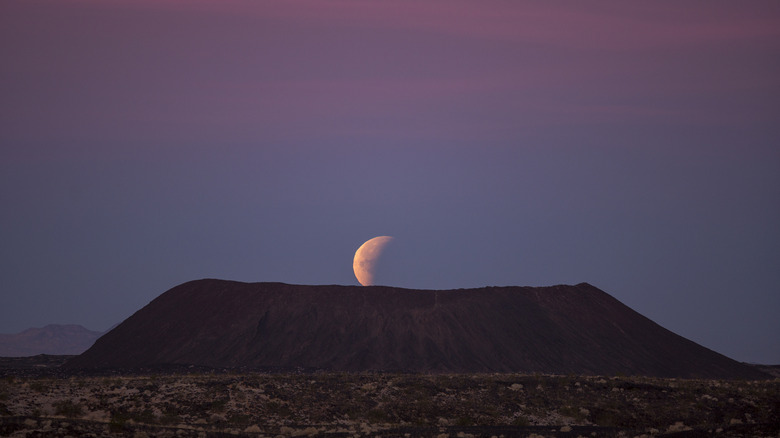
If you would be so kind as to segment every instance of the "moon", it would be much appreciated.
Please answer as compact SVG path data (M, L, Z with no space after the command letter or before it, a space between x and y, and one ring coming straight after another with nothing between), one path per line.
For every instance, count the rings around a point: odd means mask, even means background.
M371 239L362 244L355 253L353 261L353 267L354 273L359 283L364 286L374 285L374 278L377 264L385 248L394 238L390 236L379 236Z

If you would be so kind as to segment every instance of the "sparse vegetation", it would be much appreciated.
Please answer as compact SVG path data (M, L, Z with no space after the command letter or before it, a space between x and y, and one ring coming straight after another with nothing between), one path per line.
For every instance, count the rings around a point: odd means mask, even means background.
M69 418L78 418L82 416L83 412L83 407L79 403L75 403L71 400L64 400L58 401L53 404L55 409L54 411L55 415L61 415L65 416Z
M687 380L634 377L602 377L504 374L440 375L363 373L270 374L252 373L244 374L207 374L62 378L21 377L2 381L3 404L0 413L0 435L5 436L28 431L33 435L62 430L58 435L136 436L227 434L250 436L438 436L592 436L658 436L682 432L710 436L777 436L780 431L780 380L760 381Z
M43 393L47 391L48 386L45 382L41 381L34 381L30 383L30 389L36 392Z

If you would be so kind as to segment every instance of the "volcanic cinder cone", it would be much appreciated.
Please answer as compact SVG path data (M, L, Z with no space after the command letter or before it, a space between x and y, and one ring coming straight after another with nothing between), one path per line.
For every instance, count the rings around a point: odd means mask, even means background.
M767 378L764 374L666 330L595 287L585 283L547 287L493 287L451 290L416 290L376 286L372 287L323 285L312 286L271 283L246 283L210 279L187 282L168 290L97 341L93 347L66 365L75 368L127 368L175 364L217 367L298 368L350 371L377 370L425 372L532 372L564 374L633 375L715 378Z

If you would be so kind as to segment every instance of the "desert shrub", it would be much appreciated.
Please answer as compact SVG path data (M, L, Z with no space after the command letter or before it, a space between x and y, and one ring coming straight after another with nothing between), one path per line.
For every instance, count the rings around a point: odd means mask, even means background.
M492 422L500 416L500 412L497 406L493 404L489 403L483 403L482 405L473 409L475 412L480 412L482 417L488 421Z
M432 400L428 397L422 397L410 402L409 406L411 410L410 414L412 417L412 421L416 424L429 424L434 423L438 417L444 414Z
M255 424L256 425L251 425L244 430L245 433L249 433L256 434L262 432L262 431L259 426Z
M242 403L246 401L247 400L247 396L244 392L239 389L235 389L233 393L232 394L233 397L237 402Z
M150 424L155 423L157 419L152 410L150 409L145 409L132 416L133 420L139 423L143 423Z
M591 421L597 425L604 427L615 427L620 425L620 415L614 411L610 409L595 408L591 410L590 422Z
M70 400L65 400L54 403L55 411L55 415L63 415L70 418L76 418L81 416L83 412L83 407L79 403L75 403Z
M520 427L528 426L530 425L530 421L527 417L520 415L514 417L511 424L515 426L522 426Z
M410 397L425 396L432 396L439 392L438 386L426 378L416 377L408 377L408 378L398 381L395 386L402 390L406 396Z
M129 417L126 413L122 412L117 412L112 414L108 425L111 432L120 432L124 430L127 420L128 422Z
M146 384L139 387L138 389L140 393L142 393L146 391L149 391L153 393L159 391L159 382L158 384L156 380L153 380Z
M387 421L387 415L385 411L381 409L374 408L369 410L366 414L366 418L369 422L374 423L383 423Z
M585 417L581 411L581 410L571 406L564 406L557 411L562 415L569 417L574 419L580 421L585 419Z
M159 423L165 425L171 425L181 423L181 419L176 410L167 410L158 418Z
M41 393L46 392L48 389L48 385L45 385L43 382L39 381L35 381L29 384L30 388L30 389L36 392Z
M473 418L467 415L463 416L461 416L456 419L455 423L457 426L464 427L471 426L475 424L475 422Z
M439 383L443 386L458 391L463 391L473 389L478 385L478 380L472 376L466 375L450 375L439 379Z
M292 412L289 406L273 401L271 401L266 404L266 408L268 413L284 417L290 416Z
M227 420L230 424L235 425L241 425L248 424L252 418L251 416L246 414L240 413L235 413L230 415Z
M222 398L214 400L210 403L210 410L214 412L224 412L228 399L226 398Z

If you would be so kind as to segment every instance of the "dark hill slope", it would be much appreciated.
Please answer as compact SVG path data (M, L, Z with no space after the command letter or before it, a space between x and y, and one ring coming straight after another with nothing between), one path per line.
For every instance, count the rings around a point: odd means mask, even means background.
M680 337L645 318L602 291L590 285L543 287L499 287L434 291L379 287L290 285L278 283L244 283L211 279L187 282L164 293L100 339L88 351L70 361L66 366L82 368L135 367L168 364L189 364L218 367L297 367L352 371L369 370L399 370L429 372L524 372L645 375L679 377L764 378L764 374Z

